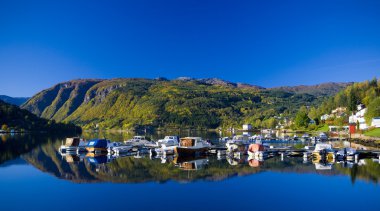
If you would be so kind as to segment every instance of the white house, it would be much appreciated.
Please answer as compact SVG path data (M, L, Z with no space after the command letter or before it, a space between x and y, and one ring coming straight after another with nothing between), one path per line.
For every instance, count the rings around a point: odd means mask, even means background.
M372 119L371 126L373 127L380 128L380 117L376 117Z
M252 130L252 125L250 124L244 124L243 127L244 132L245 131L249 131Z
M361 104L357 106L358 112L357 112L349 117L349 123L359 123L359 128L360 130L364 130L368 129L368 126L365 121L364 116L367 110L367 108L365 108L363 104Z
M325 114L323 115L322 115L320 119L322 120L326 120L331 116L329 114Z

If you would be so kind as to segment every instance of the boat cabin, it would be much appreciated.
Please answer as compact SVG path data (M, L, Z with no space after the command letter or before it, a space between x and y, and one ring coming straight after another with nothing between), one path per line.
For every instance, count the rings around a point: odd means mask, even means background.
M198 137L184 137L186 138L181 138L180 141L180 146L183 147L190 147L199 145L203 144L202 138Z

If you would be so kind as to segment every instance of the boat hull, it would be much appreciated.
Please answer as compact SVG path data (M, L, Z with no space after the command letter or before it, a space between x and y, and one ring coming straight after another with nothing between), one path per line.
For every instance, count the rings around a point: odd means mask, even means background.
M175 147L177 148L174 148L174 152L179 156L195 156L204 154L208 151L208 147L198 148L179 147Z

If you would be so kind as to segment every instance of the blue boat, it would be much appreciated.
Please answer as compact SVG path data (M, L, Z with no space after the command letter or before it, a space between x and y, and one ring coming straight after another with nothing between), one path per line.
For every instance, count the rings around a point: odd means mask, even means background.
M95 139L88 141L88 142L86 146L87 151L91 152L96 151L107 151L107 146L109 141L105 139Z

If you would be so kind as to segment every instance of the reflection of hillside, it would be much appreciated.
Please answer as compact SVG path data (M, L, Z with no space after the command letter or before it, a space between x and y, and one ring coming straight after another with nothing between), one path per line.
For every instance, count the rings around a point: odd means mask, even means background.
M91 164L86 160L79 162L67 162L57 151L61 142L54 142L48 141L47 143L35 148L33 151L22 156L26 161L42 171L54 175L55 177L81 183L96 182L132 183L151 182L165 182L171 180L182 182L189 182L199 180L216 181L226 179L231 177L247 175L266 171L290 173L308 173L328 175L333 175L344 174L352 177L353 181L358 178L376 182L380 179L380 165L371 161L364 166L356 166L352 169L344 168L339 164L335 164L331 170L323 171L316 170L314 164L310 163L303 163L303 158L286 158L282 162L279 156L261 162L255 167L251 167L248 163L232 166L225 160L217 160L215 156L209 156L207 166L196 171L185 171L181 169L173 162L163 164L160 159L140 158L128 157L118 158L109 163L96 165ZM73 161L76 159L68 158L69 161Z
M59 137L55 137L50 135L44 134L17 134L13 136L7 135L1 136L2 140L0 143L0 164L9 160L12 160L18 157L23 154L30 152L39 145L59 139Z

